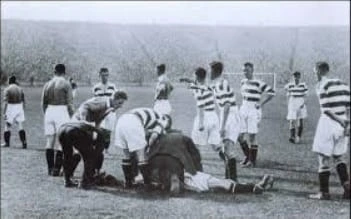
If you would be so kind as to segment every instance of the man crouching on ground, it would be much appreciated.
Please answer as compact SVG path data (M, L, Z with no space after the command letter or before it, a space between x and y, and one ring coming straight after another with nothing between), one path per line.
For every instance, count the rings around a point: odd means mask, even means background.
M80 187L86 189L93 185L93 180L95 169L99 169L99 165L102 165L99 161L104 149L105 149L109 146L110 138L110 132L102 128L97 128L91 125L87 124L83 122L70 122L62 125L59 130L59 141L62 147L63 151L64 158L63 163L64 173L65 187L73 187L78 185L72 181L71 178L80 160L80 154L84 162L84 169ZM74 154L73 151L75 149L80 153L78 154ZM95 134L97 136L95 140L94 138Z
M251 183L245 184L241 184L229 179L223 179L217 178L209 174L203 172L200 153L190 138L180 133L172 133L161 136L158 142L150 147L148 153L150 169L153 179L158 178L158 182L162 184L164 188L174 195L180 193L183 184L185 190L200 192L204 192L216 189L221 189L233 194L244 193L250 193L261 194L268 185L273 186L273 177L270 175L265 175L261 181L255 184Z

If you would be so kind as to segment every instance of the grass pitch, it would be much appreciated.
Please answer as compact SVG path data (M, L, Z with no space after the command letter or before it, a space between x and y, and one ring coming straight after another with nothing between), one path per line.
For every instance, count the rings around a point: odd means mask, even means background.
M256 182L266 173L274 174L276 181L272 190L266 192L262 195L236 195L208 193L200 194L186 193L179 197L169 197L162 194L147 194L116 188L104 188L89 191L64 188L62 177L48 177L44 150L45 140L43 126L43 115L40 104L41 88L32 88L26 87L25 92L27 103L25 111L26 119L25 125L28 141L28 150L22 150L16 129L12 129L11 148L1 148L1 218L349 218L350 212L349 201L339 200L343 192L334 168L330 180L332 201L317 201L307 199L308 194L318 191L317 156L311 151L311 147L319 113L317 98L312 91L307 100L308 112L309 116L305 123L304 135L300 144L292 144L288 142L288 124L285 118L287 112L286 97L283 91L278 91L276 97L263 108L263 116L258 137L259 147L257 168L251 169L244 169L238 166L238 173L240 182ZM195 104L191 92L182 87L176 87L171 99L173 110L174 127L190 135L195 114ZM125 87L130 98L118 113L118 115L134 107L152 107L153 87ZM224 177L224 165L210 147L201 147L201 151L205 171L218 177ZM123 174L120 166L121 162L121 151L112 145L102 167L108 172L123 180ZM78 96L75 102L76 106L83 101L91 96L91 88L80 87L78 91ZM239 161L243 156L239 146L236 146L237 158ZM79 178L82 173L82 163L74 175ZM1 127L5 126L2 120Z

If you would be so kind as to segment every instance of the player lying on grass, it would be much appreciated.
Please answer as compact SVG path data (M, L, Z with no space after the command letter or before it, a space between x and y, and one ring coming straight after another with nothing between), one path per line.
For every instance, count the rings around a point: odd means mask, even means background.
M150 146L148 154L149 160L150 170L152 174L152 179L161 184L164 189L172 194L177 194L181 191L182 187L187 190L199 192L204 192L216 189L220 189L232 194L245 193L253 193L257 194L261 193L266 189L268 185L272 186L273 182L273 177L269 175L265 175L261 181L255 184L251 183L245 184L238 183L230 179L223 179L217 178L209 174L203 172L200 153L191 139L181 133L170 133L160 137L156 144Z
M84 163L84 170L82 178L80 185L81 188L88 188L94 184L94 177L96 169L101 169L102 164L101 159L104 148L105 149L109 146L110 138L110 131L102 128L97 128L91 125L87 124L83 122L72 122L64 124L60 127L58 137L63 150L64 159L63 162L65 186L68 187L73 187L78 185L71 180L71 178L82 156ZM74 154L73 151L75 148L80 154Z

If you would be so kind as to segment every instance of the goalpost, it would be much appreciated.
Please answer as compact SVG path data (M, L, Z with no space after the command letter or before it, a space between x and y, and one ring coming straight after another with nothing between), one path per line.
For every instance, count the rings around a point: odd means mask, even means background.
M259 73L254 72L254 77L263 81L269 85L275 90L276 90L276 82L277 84L276 77L276 73L262 72L257 72ZM241 80L245 78L244 73L238 73L228 72L223 74L225 75L231 86L235 89L240 89L240 84Z

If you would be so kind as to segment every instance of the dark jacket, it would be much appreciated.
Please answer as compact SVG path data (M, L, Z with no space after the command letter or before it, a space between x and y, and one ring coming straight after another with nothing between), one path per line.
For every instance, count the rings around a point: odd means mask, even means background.
M150 160L157 155L168 155L173 157L179 160L184 166L185 171L191 174L195 174L197 171L201 171L203 170L201 162L201 157L199 152L192 140L192 139L180 133L172 133L161 136L159 140L154 145L150 147L148 154Z

